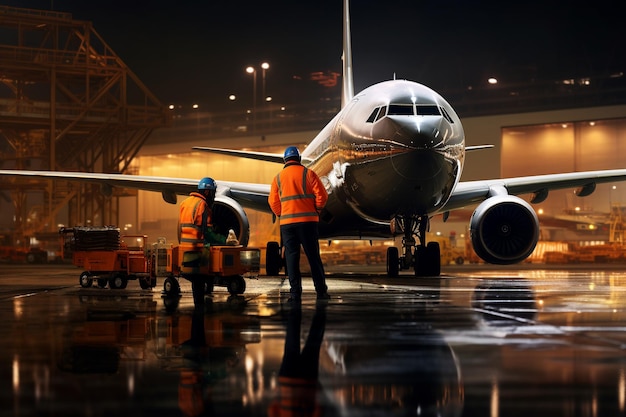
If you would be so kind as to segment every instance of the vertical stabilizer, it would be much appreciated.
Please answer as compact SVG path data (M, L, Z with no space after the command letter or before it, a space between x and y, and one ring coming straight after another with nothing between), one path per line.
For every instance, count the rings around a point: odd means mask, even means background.
M349 0L344 0L344 15L343 38L343 55L342 59L343 63L342 92L342 98L341 107L344 108L349 101L354 97L354 89L352 71L352 61L351 42L350 27L349 4Z

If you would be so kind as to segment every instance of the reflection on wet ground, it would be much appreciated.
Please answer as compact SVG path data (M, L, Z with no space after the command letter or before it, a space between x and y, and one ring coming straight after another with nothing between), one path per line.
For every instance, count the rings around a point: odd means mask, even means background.
M234 297L219 289L207 299L203 310L194 309L188 282L181 282L183 293L181 298L162 298L159 288L147 292L131 284L124 290L79 287L76 270L65 267L5 267L0 276L0 355L3 371L0 415L13 416L187 416L206 415L235 416L370 416L374 415L455 416L610 416L626 414L626 272L616 269L547 270L527 267L500 269L484 267L450 269L439 279L417 279L407 275L392 280L379 273L334 273L327 280L333 299L319 304L309 281L301 305L287 304L287 284L277 277L248 280L246 294Z

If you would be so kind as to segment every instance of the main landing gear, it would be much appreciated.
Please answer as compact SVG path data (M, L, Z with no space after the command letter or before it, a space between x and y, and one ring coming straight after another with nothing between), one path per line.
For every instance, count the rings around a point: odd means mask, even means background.
M403 232L402 245L402 256L399 256L398 248L390 246L387 250L387 272L389 277L397 277L400 270L414 267L415 276L439 276L441 271L440 250L439 242L432 242L426 243L426 232L429 227L429 216L399 216L392 220L392 230ZM419 239L419 244L416 243L416 238Z

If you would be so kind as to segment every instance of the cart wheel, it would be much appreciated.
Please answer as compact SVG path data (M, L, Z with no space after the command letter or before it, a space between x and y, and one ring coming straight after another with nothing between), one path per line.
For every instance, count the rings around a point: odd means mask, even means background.
M244 293L246 288L246 284L244 278L241 276L235 276L230 278L229 282L227 287L230 294L233 295L243 294Z
M112 289L122 289L126 288L127 284L127 279L123 274L119 273L114 273L109 280L109 287Z
M167 296L176 296L180 294L180 286L178 282L175 278L171 277L167 277L164 281L163 293Z
M141 289L146 290L148 290L152 288L150 280L147 278L139 278L139 282Z
M80 275L79 280L79 284L84 288L89 288L91 287L93 283L93 279L92 279L90 274L86 271L85 271Z
M204 291L206 295L211 295L214 289L214 284L213 277L209 277L205 282L205 286Z
M98 278L100 279L97 279L97 284L99 288L106 288L108 282L107 279L102 278Z

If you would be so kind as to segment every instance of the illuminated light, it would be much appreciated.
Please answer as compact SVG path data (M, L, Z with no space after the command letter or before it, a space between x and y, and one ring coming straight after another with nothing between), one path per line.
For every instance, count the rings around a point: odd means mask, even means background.
M230 96L228 97L230 101L234 101L236 100L236 96L234 94L230 94L232 95L228 95Z
M589 123L590 126L595 126L596 124L596 122L592 121L590 122Z
M567 128L568 126L569 125L565 123L560 126L563 128Z
M619 409L622 413L623 412L626 404L626 377L624 373L624 368L619 369L619 380L617 392L618 392L618 397Z
M171 104L167 107L171 110L172 110L176 107L172 104Z
M574 210L577 212L581 211L581 208L577 206Z
M261 64L261 68L265 70L269 69L270 65L268 64L270 63L264 62Z
M246 69L246 72L250 74L254 73L255 71L254 67L250 66L249 65Z
M490 77L488 80L488 82L489 84L494 85L498 83L498 80L494 77Z
M544 211L541 207L537 212L539 215L543 215L544 213Z
M14 316L17 320L18 319L22 317L24 313L23 302L21 298L15 298L14 301L14 309L13 307L14 312Z
M193 104L192 107L194 109L198 109L199 107L199 105L197 104Z
M281 106L280 110L283 111L285 111L287 109L283 106Z
M499 417L499 395L500 397L499 388L499 384L496 376L493 376L492 381L491 389L490 404L490 417Z
M13 389L14 393L20 392L19 391L20 382L19 371L20 366L19 356L15 354L13 359L12 366L12 377Z
M272 97L270 96L266 97L265 100L266 102L270 102L272 101Z

